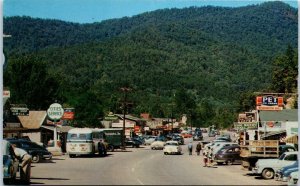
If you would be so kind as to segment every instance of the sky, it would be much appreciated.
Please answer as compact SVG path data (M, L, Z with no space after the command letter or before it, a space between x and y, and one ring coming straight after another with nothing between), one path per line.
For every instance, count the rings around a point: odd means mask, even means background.
M56 19L66 21L80 23L87 23L100 22L107 19L120 18L126 16L130 17L144 12L158 10L156 9L171 8L181 8L193 6L200 6L198 7L209 5L215 6L236 7L257 4L267 1L268 0L251 0L253 1L245 0L4 0L3 9L4 17L11 16L28 16L38 18ZM296 8L298 7L297 0L281 0Z

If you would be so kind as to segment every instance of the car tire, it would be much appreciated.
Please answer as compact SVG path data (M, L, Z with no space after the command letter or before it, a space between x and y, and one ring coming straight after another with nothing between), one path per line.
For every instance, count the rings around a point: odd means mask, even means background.
M164 155L168 155L168 153L166 152L164 152Z
M224 163L222 162L217 162L217 165L222 165Z
M231 160L229 160L225 163L228 165L232 165L233 163L233 161Z
M70 159L71 158L74 158L76 156L73 154L69 154Z
M272 169L268 168L266 170L265 168L262 172L262 177L265 179L272 179L274 176L274 171Z
M41 158L40 157L37 153L36 155L32 155L32 161L33 163L37 163L40 162Z

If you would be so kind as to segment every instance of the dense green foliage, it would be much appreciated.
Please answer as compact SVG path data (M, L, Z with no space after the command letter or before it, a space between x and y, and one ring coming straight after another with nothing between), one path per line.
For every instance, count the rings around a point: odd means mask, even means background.
M132 104L128 112L138 115L142 112L149 112L155 117L172 117L179 118L183 114L191 115L193 126L206 126L212 124L222 127L229 126L236 118L236 112L250 109L253 102L245 100L251 97L250 92L269 90L280 90L271 84L274 77L272 69L273 59L286 51L288 45L293 48L297 48L297 10L281 2L268 2L260 5L237 8L205 7L193 7L181 9L166 9L149 12L135 16L109 20L98 23L88 24L77 24L54 20L35 19L27 17L9 17L4 19L4 32L14 37L5 39L4 47L10 61L5 73L5 86L9 87L13 94L11 101L18 103L27 103L33 109L46 109L51 101L58 100L62 103L76 108L76 122L82 125L95 125L102 116L110 111L121 114L122 93L119 87L128 86L133 90L128 93L128 99ZM20 82L15 76L21 72L13 66L19 63L25 64L31 60L34 66L39 61L44 76L39 83L31 78L24 78L22 84L24 88L18 86ZM40 71L30 67L22 67L33 77L40 76ZM35 91L37 89L41 91L49 87L49 93ZM286 85L285 89L289 87L289 79L285 78ZM55 83L47 82L53 78ZM35 101L35 96L42 97Z

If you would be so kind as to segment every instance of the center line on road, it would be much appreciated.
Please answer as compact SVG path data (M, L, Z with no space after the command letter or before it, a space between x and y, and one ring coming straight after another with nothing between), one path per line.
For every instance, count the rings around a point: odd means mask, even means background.
M137 178L137 181L142 185L144 185L143 182L140 182L142 181Z

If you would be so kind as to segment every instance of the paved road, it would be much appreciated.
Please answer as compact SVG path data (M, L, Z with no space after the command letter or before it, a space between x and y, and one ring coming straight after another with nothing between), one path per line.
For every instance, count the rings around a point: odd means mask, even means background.
M140 148L127 148L127 152L110 152L108 157L87 157L69 158L67 155L59 157L55 157L52 162L33 164L31 184L46 185L243 185L278 185L282 184L273 180L263 180L254 176L247 176L248 171L242 170L241 165L225 166L217 166L213 168L202 167L202 156L198 156L194 153L191 157L187 151L187 145L183 145L183 150L184 154L180 155L163 155L162 150L151 150L148 146ZM187 144L190 139L185 139Z

